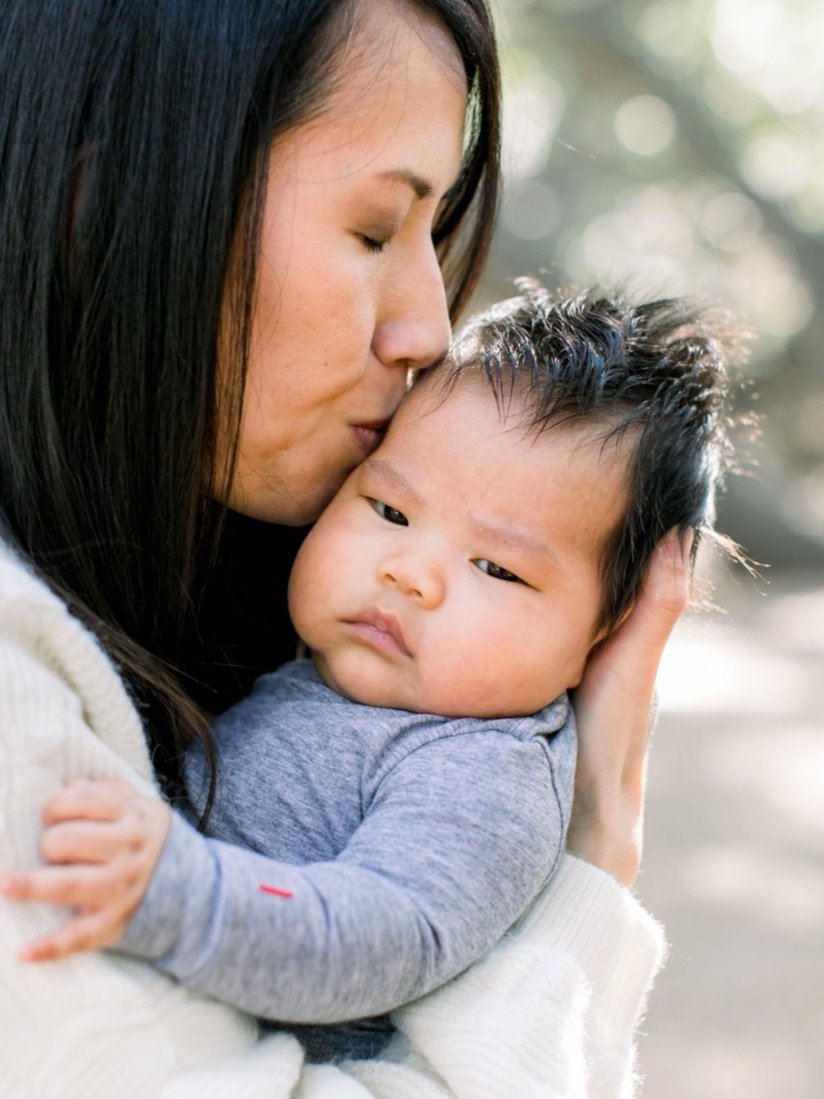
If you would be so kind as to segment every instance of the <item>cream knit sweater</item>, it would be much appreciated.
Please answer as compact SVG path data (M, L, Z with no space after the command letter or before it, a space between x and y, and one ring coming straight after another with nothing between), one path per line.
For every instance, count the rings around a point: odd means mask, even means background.
M394 1015L400 1034L383 1060L338 1066L304 1066L299 1044L286 1034L259 1040L253 1022L236 1011L186 990L143 963L108 953L87 954L36 966L15 961L17 947L64 918L53 906L0 903L0 1098L9 1099L580 1099L627 1099L634 1094L633 1039L646 994L663 956L662 931L629 894L599 870L568 856L556 878L511 934L461 977ZM0 870L33 865L37 859L40 807L51 792L74 776L121 777L157 795L140 721L111 662L65 606L0 547Z

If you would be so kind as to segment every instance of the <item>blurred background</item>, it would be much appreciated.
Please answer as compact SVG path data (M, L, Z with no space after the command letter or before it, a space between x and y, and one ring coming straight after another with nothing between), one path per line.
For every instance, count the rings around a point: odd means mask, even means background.
M715 609L679 625L660 677L661 712L652 757L647 853L638 892L668 927L673 953L652 997L640 1053L645 1099L821 1099L824 1092L824 355L824 7L819 0L494 0L502 46L505 82L506 188L494 254L478 304L511 295L517 274L539 275L550 285L625 285L641 295L683 293L724 302L757 335L745 371L753 384L745 399L762 415L761 438L742 449L742 475L730 477L717 524L763 566L758 580L728 569L713 576Z

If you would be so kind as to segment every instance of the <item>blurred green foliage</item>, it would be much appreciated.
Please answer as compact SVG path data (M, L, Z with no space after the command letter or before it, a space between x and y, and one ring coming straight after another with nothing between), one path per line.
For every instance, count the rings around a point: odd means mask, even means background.
M516 274L541 274L549 284L627 286L636 293L684 293L725 303L757 335L746 371L754 377L763 424L754 477L735 480L726 506L726 527L756 555L777 565L820 567L824 562L824 310L824 5L808 0L493 0L502 48L505 88L505 192L495 249L482 295L484 300L510 295Z

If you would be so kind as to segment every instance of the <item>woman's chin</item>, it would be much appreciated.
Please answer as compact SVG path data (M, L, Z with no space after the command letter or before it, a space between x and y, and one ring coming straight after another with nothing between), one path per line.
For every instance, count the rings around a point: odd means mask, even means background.
M216 501L245 516L265 522L284 526L297 527L309 525L317 519L341 486L350 471L346 470L334 477L329 477L323 485L313 484L302 492L291 492L284 486L258 483L253 486L234 486L224 499L215 496Z

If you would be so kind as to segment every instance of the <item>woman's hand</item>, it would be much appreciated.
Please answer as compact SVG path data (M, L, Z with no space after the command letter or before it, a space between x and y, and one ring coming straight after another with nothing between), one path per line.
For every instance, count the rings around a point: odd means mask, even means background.
M77 914L60 928L24 946L18 955L22 961L53 960L81 950L105 947L116 943L144 896L167 835L171 817L170 807L160 800L144 796L124 782L113 780L75 780L47 801L43 811L44 830L41 840L41 855L48 866L34 871L5 873L0 881L0 893L11 900L50 902L78 909Z
M672 629L687 604L690 590L689 538L682 544L676 531L671 531L656 549L637 601L627 619L592 653L573 699L578 729L578 757L572 817L567 842L569 852L604 869L624 885L632 886L637 876L642 848L647 746L652 725L655 679L660 658Z

